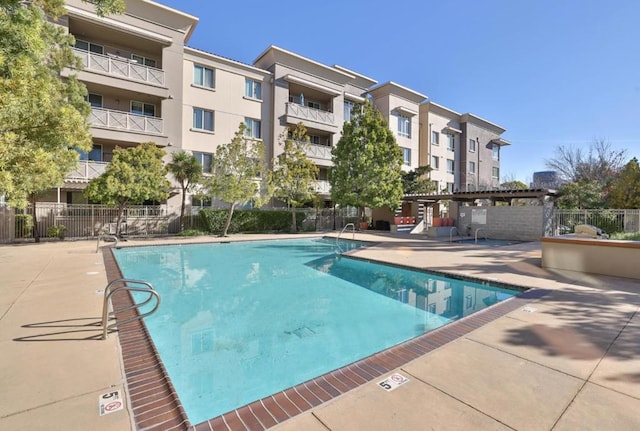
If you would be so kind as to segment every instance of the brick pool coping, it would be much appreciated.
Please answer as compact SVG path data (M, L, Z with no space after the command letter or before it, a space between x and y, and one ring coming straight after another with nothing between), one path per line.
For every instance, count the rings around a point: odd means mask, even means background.
M198 424L191 425L143 321L139 320L125 324L117 330L121 348L131 408L137 428L146 430L241 431L260 431L268 429L362 385L372 381L509 313L524 306L530 301L546 295L549 291L542 289L531 289L451 323L348 365ZM103 249L103 257L108 281L123 277L110 247ZM114 309L127 307L133 304L131 294L113 296L112 301ZM121 320L133 316L137 311L129 310L116 314L116 319ZM452 276L441 271L441 275Z

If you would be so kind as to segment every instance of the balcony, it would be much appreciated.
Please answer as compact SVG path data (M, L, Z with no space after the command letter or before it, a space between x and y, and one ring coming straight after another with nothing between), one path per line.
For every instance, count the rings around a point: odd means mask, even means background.
M120 111L109 110L100 108L92 108L89 118L90 124L94 127L120 130L139 133L144 133L156 135L163 135L163 118L138 115Z
M316 193L325 194L330 194L331 188L329 181L325 180L317 180L314 188Z
M332 147L323 145L319 145L310 143L304 143L304 150L306 155L311 158L329 161L331 161L332 157L331 153Z
M295 124L301 121L304 122L312 122L316 124L315 127L328 131L333 132L337 131L338 126L336 125L334 113L300 105L300 104L292 102L286 102L286 110L287 122L291 124ZM318 127L317 125L321 125L326 127Z
M86 182L99 176L105 172L108 162L95 161L87 160L81 160L73 171L69 172L66 177L66 180L81 181Z
M122 57L98 54L74 48L73 50L76 56L80 57L86 70L88 70L113 76L120 77L143 82L149 84L159 86L164 86L165 82L165 73L163 70L138 64L134 61Z

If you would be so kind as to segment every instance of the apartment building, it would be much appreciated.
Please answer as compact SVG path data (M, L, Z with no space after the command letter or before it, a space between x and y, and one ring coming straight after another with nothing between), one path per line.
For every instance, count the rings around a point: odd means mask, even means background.
M82 191L90 180L100 175L111 158L116 147L126 148L144 142L154 142L160 147L180 146L183 139L183 118L184 44L189 38L198 20L192 16L150 1L128 1L126 14L109 17L98 17L90 3L77 0L66 0L67 14L57 22L76 38L74 52L81 58L84 68L79 71L66 70L63 75L75 73L88 89L88 100L91 105L90 121L93 146L92 151L81 155L81 162L76 170L68 175L64 183L48 196L49 200L65 203L86 203Z
M428 100L424 94L391 81L380 84L372 78L337 65L327 65L276 46L268 46L250 65L199 49L185 46L198 22L198 18L151 1L127 0L126 14L98 18L91 4L78 0L66 0L68 14L58 22L76 37L75 53L82 59L83 69L79 71L65 71L65 76L74 72L87 87L92 108L90 119L94 149L81 156L81 162L60 187L50 193L44 200L65 203L86 203L82 193L89 180L103 173L116 147L127 147L150 141L169 152L183 149L191 152L199 159L205 173L210 172L212 158L218 146L230 142L240 123L247 125L246 136L264 142L268 162L281 153L285 130L303 122L311 140L306 154L320 169L316 190L330 203L328 172L331 165L331 150L340 139L343 123L350 120L352 110L369 99L387 122L403 152L405 171L429 164L433 167L431 176L439 191L462 191L496 187L499 183L500 151L509 143L501 138L504 128L472 114L462 114ZM212 204L191 198L194 209ZM178 206L178 196L169 199L169 207Z
M432 169L430 176L438 191L445 192L486 190L498 188L500 183L500 156L502 147L511 144L500 136L506 131L504 128L470 113L462 114L436 103L430 101L420 105L420 120L422 125L420 137L420 166L429 165Z
M419 105L428 97L420 93L390 81L368 90L376 109L380 112L394 134L398 145L402 149L404 163L401 169L408 171L417 168L419 164Z
M275 157L282 153L286 129L292 130L299 123L303 123L311 142L306 149L307 156L318 166L319 172L316 190L325 201L330 200L330 189L328 179L328 169L331 165L331 150L338 142L344 121L349 121L353 107L364 102L364 92L377 81L338 66L328 66L276 46L270 46L253 61L253 66L269 71L272 75L270 86L273 97L269 117L273 125L265 139L269 144L270 150L268 156Z

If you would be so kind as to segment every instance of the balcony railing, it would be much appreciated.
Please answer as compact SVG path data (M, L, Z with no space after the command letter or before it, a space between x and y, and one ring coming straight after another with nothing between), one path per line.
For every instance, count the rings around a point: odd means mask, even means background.
M88 181L97 177L104 173L109 162L94 161L88 160L81 160L78 164L74 170L67 174L66 179L71 180L75 180Z
M139 64L132 60L120 57L98 54L74 48L75 55L81 58L85 69L125 78L141 81L155 85L164 86L165 80L165 73L163 70Z
M308 143L305 143L304 148L305 154L309 157L324 160L331 160L332 156L331 153L332 147L328 146Z
M163 131L163 118L138 115L120 111L109 110L100 108L92 108L89 120L92 126L111 129L115 129L153 134L162 135Z
M318 193L323 193L327 194L330 193L331 189L329 181L325 180L317 180L315 186L315 191Z
M286 105L286 114L290 116L295 117L301 120L309 120L328 125L335 126L335 117L334 113L300 105L289 101Z

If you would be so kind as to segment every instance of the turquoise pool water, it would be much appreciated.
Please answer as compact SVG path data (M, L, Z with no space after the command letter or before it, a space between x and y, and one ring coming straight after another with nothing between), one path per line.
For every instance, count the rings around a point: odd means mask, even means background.
M338 248L334 239L303 239L215 244L181 245L125 248L114 251L124 277L150 281L162 297L162 304L156 313L144 320L191 423L196 424L345 365L402 342L514 295L518 292L340 256L336 251L361 247L362 243L341 241Z

